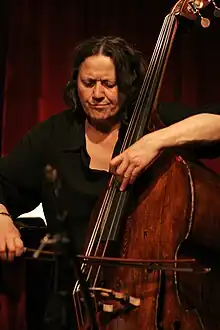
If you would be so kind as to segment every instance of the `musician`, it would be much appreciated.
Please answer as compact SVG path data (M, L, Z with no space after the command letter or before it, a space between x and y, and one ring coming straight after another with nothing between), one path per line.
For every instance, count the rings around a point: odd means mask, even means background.
M14 148L10 154L0 160L0 258L10 260L23 254L23 244L19 232L13 224L13 220L20 215L33 209L42 202L44 211L47 221L48 231L52 232L56 231L56 209L51 188L45 177L45 170L49 164L56 169L59 178L62 183L61 195L62 207L67 210L71 220L69 224L78 250L82 248L88 222L93 208L106 185L111 173L116 174L121 182L120 189L124 190L129 184L133 184L137 178L157 157L165 148L189 148L197 158L209 158L219 156L220 126L220 106L209 106L198 109L186 106L174 104L159 104L157 111L159 116L165 127L145 135L137 142L120 154L120 148L146 71L146 67L142 54L120 37L109 37L92 38L81 43L76 49L72 78L65 89L65 99L70 109L55 115L30 130Z
M72 78L65 91L65 99L67 103L72 105L71 109L55 115L30 130L8 155L2 158L0 162L0 181L1 185L0 198L0 258L12 260L16 256L20 256L23 251L23 245L18 230L14 227L12 219L25 212L30 211L42 201L49 228L53 225L54 214L44 182L45 178L45 168L48 163L56 168L65 188L66 206L72 216L72 226L77 238L89 219L90 214L98 197L105 187L111 170L121 178L121 190L125 189L128 184L132 184L140 173L147 168L164 148L195 146L194 150L200 158L215 157L219 155L220 125L220 106L208 106L198 109L172 104L161 104L158 108L159 117L166 127L146 135L124 152L117 155L146 70L144 60L140 52L136 50L124 40L118 37L103 37L87 40L77 47Z

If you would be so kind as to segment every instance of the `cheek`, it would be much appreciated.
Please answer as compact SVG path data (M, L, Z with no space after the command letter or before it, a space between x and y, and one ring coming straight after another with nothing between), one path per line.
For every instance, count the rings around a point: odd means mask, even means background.
M91 94L88 90L80 89L78 89L78 95L80 100L82 104L85 104L88 99L90 98L90 94Z
M117 91L115 92L111 92L106 95L109 100L111 101L112 105L116 106L119 105L119 96Z

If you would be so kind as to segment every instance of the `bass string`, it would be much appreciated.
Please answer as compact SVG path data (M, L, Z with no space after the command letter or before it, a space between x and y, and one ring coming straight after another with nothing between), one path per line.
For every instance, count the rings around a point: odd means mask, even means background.
M133 115L130 122L122 147L122 152L127 148L140 137L143 135L143 131L140 132L140 128L143 130L143 125L140 125L140 121L143 121L143 110L146 114L146 118L149 115L152 105L153 96L157 87L158 78L165 58L167 50L167 46L172 36L173 30L173 24L176 20L175 14L169 14L165 19L152 57L139 95L134 111ZM146 106L144 107L145 102Z
M151 89L150 93L153 94L153 91L156 86L156 82L155 81L161 69L162 63L165 56L167 45L170 39L174 19L174 15L170 15L166 17L164 25L160 35L159 40L155 48L155 51L148 72L145 77L142 89L141 88L140 96L138 99L137 105L134 111L134 115L132 117L131 123L129 126L131 135L133 135L135 130L134 129L132 123L137 123L137 119L135 117L140 116L139 108L143 106L147 93L145 90L151 86L153 86ZM123 208L122 195L120 195L118 199L117 205L114 214L109 232L105 244L102 254L102 257L104 257L109 241L115 223L119 221L117 214L121 212L118 211ZM94 255L96 255L100 245L107 222L109 218L109 208L111 211L111 207L108 207L108 210L104 209L104 217L101 213L102 221L100 222L103 226L98 242L96 250ZM110 194L107 199L107 206L111 205L112 206L115 195L115 190L114 195ZM95 287L101 268L99 265L93 285ZM159 57L159 54L161 54L161 45L164 45L164 38L165 40L165 45L162 50L163 58ZM129 130L124 143L127 144L127 141L133 138L128 138L129 134ZM88 281L92 270L92 266L91 265L89 275L87 278ZM159 66L156 66L155 61L159 62ZM153 79L152 85L150 84ZM132 132L131 130L132 126Z
M167 35L167 28L169 33L170 28L171 29L170 25L170 20L171 20L170 16L166 19L165 23L165 27L162 30L161 35L159 39L159 41L153 56L154 60L152 61L151 60L150 70L149 68L150 73L146 75L145 79L144 80L144 85L141 90L140 95L138 99L138 104L139 104L134 111L136 116L132 116L131 122L132 120L132 122L129 126L128 130L129 130L124 143L127 144L126 141L132 139L128 137L129 133L129 131L132 132L130 135L133 134L134 130L133 126L134 126L132 123L137 122L136 118L133 117L137 117L138 109L140 108L140 104L142 103L141 107L143 106L145 91L147 87L146 86L150 84L150 81L153 76L156 76L155 71L155 63L154 65L151 63L156 61L156 58L158 58L158 54L161 53L160 46L163 43L164 35ZM97 236L100 226L101 224L103 229L102 229L98 244L99 244L107 222L109 210L111 210L112 205L117 189L115 191L114 187L113 190L107 192L100 212L90 241L88 247L87 253L90 253L95 240ZM132 131L131 129L132 126ZM104 222L103 220L104 217Z
M155 50L149 71L151 72L146 75L144 82L144 86L140 94L139 102L139 106L143 107L144 101L147 93L151 99L154 93L155 88L157 87L157 83L159 75L161 71L162 66L166 57L167 51L168 46L173 34L174 28L174 24L176 20L174 14L167 16L165 20L164 27L162 30L160 37ZM118 199L117 205L115 211L115 216L114 216L104 248L102 255L104 257L111 234L115 223L119 221L120 216L116 216L120 213L119 210L123 209L123 204L124 206L126 198L122 199L122 195L120 195ZM101 268L99 265L93 285L95 287ZM152 78L153 80L149 93L144 92L144 87L149 89ZM140 112L137 112L138 106L135 111L136 116L138 115L140 118ZM135 133L133 128L132 135ZM160 63L157 65L154 63L156 62ZM100 237L100 242L101 240L102 234ZM135 124L137 121L135 118ZM107 215L106 215L108 220L108 213ZM153 66L152 64L153 61Z
M113 185L113 187L110 187L105 196L104 201L100 210L98 218L94 229L85 255L88 256L90 255L98 233L100 227L102 223L103 215L106 211L106 208L108 204L107 201L111 199L112 200L113 200L113 196L112 198L110 197L116 193L116 189ZM77 323L83 325L84 323L84 319L82 309L82 304L80 298L79 290L80 288L79 281L76 281L73 291L73 296L75 309L76 313ZM87 280L88 282L91 275L92 270L92 266L90 266L87 276ZM86 271L87 266L84 262L81 267L82 272ZM100 237L98 245L100 245L101 241Z
M88 244L88 246L85 252L85 256L87 256L91 255L93 249L96 241L98 237L98 241L97 246L95 252L95 256L97 252L101 242L102 237L100 235L98 236L98 235L101 225L102 227L101 233L105 227L105 223L103 223L104 220L107 221L107 218L105 214L109 213L108 212L108 208L111 207L114 197L116 193L116 187L114 186L109 186L109 187L106 193L103 201L102 206L99 212L90 240ZM74 294L79 287L79 282L77 281L74 288L73 292ZM81 267L81 270L84 272L86 270L87 266L84 262ZM88 272L91 273L91 270ZM91 269L92 265L90 268Z
M172 24L169 23L171 22L172 23L173 19L174 18L169 16L171 15L169 15L165 22L165 27L162 31L161 36L159 39L159 45L161 45L163 43L164 35L167 36L166 41L166 46L169 40L170 32L172 28ZM155 74L155 63L154 66L151 64L152 68L150 68L150 72L152 77L155 76L153 77L157 76L157 71ZM114 197L110 192L109 200L107 200L108 206L110 203L112 207L112 202L115 196L115 190L114 192ZM117 213L120 206L121 209L121 196L119 196L119 201L118 201L115 213ZM160 47L158 45L155 52L157 54L153 56L158 58L158 54L161 53ZM143 103L143 97L144 93L142 89L141 96L139 99L139 103L140 105L140 100L141 98ZM145 86L147 85L146 80L150 81L149 80L149 78L147 79L145 79ZM105 216L106 220L108 218L108 214L106 215L105 213ZM162 60L160 60L160 65L161 67ZM104 226L105 226L107 221L105 221ZM104 232L104 230L102 230L102 234ZM136 109L136 113L137 115L137 111ZM102 235L100 236L102 239ZM155 62L155 58L154 61L152 62ZM159 71L159 70L160 69L156 70ZM168 29L168 34L167 32ZM114 217L113 220L114 222Z
M135 131L142 114L140 110L143 108L147 95L149 95L147 105L149 105L155 90L165 55L166 55L167 45L170 39L174 19L176 15L169 15L165 18L165 22L161 32L151 60L135 107L121 150L125 150L130 142L134 140ZM114 183L106 192L101 208L86 251L85 256L89 256L93 249L98 236L98 242L96 246L94 256L96 256L100 246L109 219L109 215L118 190ZM119 221L117 215L122 207L122 200L126 200L125 196L122 198L122 192L119 196L109 232L102 253L102 258L105 255L115 223ZM95 287L102 266L100 265L96 274L93 285ZM94 266L90 266L87 276L87 281L89 281ZM78 280L73 290L73 294L76 294L79 288ZM84 262L81 269L85 272L86 266ZM83 320L82 311L79 307L81 321ZM79 295L77 294L78 305L81 306ZM116 180L113 175L110 181ZM157 61L160 65L156 65ZM161 44L163 48L161 51ZM163 56L160 56L162 52Z

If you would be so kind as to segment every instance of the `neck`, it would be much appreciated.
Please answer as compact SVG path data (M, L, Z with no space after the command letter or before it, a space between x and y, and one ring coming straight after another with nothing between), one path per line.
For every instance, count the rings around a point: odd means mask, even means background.
M116 141L118 139L119 125L120 124L111 127L111 130L110 130L103 132L103 130L99 130L91 124L90 124L88 120L86 118L85 125L85 130L86 138L91 142L94 144L100 144L104 143L108 145L109 143L112 144L112 141L114 145Z

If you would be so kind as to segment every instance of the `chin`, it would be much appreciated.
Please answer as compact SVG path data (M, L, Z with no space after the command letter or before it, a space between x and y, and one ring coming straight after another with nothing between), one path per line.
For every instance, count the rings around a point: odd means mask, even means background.
M92 123L105 123L109 122L109 119L111 118L107 117L102 117L92 116L88 116L88 120Z
M101 131L107 133L111 131L112 127L114 127L119 121L117 117L113 115L114 116L93 116L89 115L91 116L87 116L89 122L99 131Z
M99 121L98 120L102 121L109 120L110 118L114 116L115 115L100 113L88 113L87 115L91 120L95 120Z

